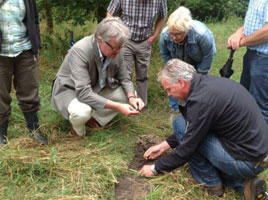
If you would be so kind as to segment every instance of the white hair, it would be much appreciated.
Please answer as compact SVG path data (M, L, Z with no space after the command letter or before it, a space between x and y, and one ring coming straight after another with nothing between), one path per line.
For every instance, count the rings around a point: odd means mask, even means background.
M96 29L94 34L95 38L98 38L106 42L109 42L111 38L116 38L116 41L120 43L124 43L126 42L128 37L129 37L130 32L127 26L123 23L119 17L110 17L108 18L104 18L98 25Z
M197 73L194 67L191 65L185 62L178 59L173 59L169 60L162 70L159 72L158 77L158 81L161 82L161 78L163 74L167 82L171 84L175 84L179 82L178 81L179 78L184 80L184 81L188 82L192 81L193 78L196 73Z
M181 6L173 12L169 17L167 22L168 30L171 31L180 31L186 33L191 29L191 25L192 21L191 13L189 9L185 7Z

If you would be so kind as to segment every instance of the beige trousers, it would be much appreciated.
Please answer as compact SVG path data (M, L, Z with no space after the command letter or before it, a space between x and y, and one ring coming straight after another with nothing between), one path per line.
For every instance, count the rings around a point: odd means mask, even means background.
M74 98L70 103L68 107L69 119L69 120L77 134L80 136L84 136L86 134L85 123L92 117L102 126L103 126L109 123L118 113L117 111L110 109L105 109L98 111L97 111L93 109L88 105L81 102L79 102L77 98ZM121 103L128 103L128 100L122 88L118 86L118 88L114 90L107 88L101 90L98 94L110 100Z

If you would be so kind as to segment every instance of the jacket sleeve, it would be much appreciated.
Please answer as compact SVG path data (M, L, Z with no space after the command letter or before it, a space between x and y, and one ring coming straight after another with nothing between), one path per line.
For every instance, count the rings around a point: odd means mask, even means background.
M37 41L38 43L37 46L39 50L41 47L41 39L40 35L39 20L38 11L36 6L36 2L35 0L31 1L33 2L34 14L35 19L36 33L38 41Z
M88 69L90 67L87 60L85 55L82 49L73 47L69 52L68 65L70 66L71 72L71 78L74 83L77 98L79 101L84 103L92 107L97 110L99 110L103 109L107 102L107 99L101 96L94 92L91 86L91 80Z
M203 74L207 74L209 71L212 65L216 51L215 43L213 35L208 29L202 36L199 41L197 41L200 47L200 48L202 55L202 60L196 67L198 73Z
M166 28L161 32L160 39L160 53L165 63L167 63L171 58L172 60L172 57L170 52L167 47L168 43L165 37L165 33L166 35L167 28Z
M173 134L169 136L166 140L166 141L169 145L171 148L175 148L178 144L178 142L177 142L175 134Z
M216 110L211 108L210 106L204 103L190 102L193 105L187 106L187 116L191 116L187 120L187 127L186 132L182 139L183 140L178 141L178 145L176 147L173 152L166 157L156 161L155 167L158 172L165 171L171 171L181 166L189 160L191 156L197 149L200 143L207 135L213 121L217 119Z

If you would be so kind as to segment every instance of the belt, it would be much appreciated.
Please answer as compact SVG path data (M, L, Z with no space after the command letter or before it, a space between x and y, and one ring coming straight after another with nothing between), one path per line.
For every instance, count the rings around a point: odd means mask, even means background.
M266 156L262 161L258 162L256 162L256 166L264 167L268 166L268 155L266 155Z

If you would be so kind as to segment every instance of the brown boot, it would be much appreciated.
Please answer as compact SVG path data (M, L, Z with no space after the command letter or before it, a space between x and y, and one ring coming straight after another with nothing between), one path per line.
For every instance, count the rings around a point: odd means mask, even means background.
M70 127L72 133L75 137L79 137L79 136L75 130L74 129L72 125Z
M221 184L217 186L210 187L197 182L192 176L192 179L190 179L190 182L194 184L198 184L201 185L201 189L206 192L210 195L212 196L223 197L224 193L224 188L222 184Z
M224 192L224 188L222 184L219 184L221 185L211 187L205 186L203 186L203 190L205 190L209 195L219 197L223 197Z
M265 200L267 199L266 190L266 185L265 180L261 179L257 177L247 180L244 190L244 194L245 200Z
M102 126L92 117L91 116L90 120L87 121L85 125L92 128L99 128Z

